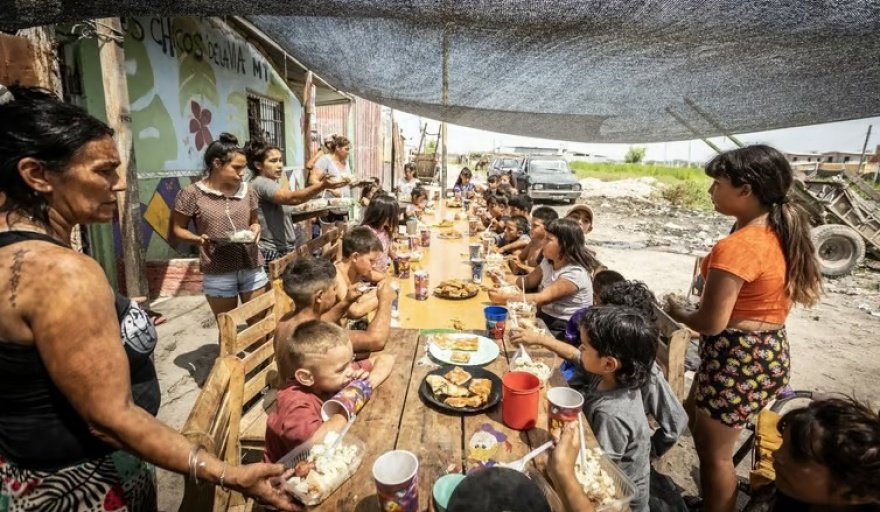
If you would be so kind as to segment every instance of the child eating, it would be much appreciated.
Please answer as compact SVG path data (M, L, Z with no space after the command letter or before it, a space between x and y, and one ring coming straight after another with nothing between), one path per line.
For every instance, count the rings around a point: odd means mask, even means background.
M374 267L383 250L381 242L369 226L359 226L352 229L343 237L342 246L342 260L337 263L336 289L337 299L342 302L349 293L349 288L353 285L368 286L370 282L379 282L385 278L385 274L375 271ZM378 304L375 293L366 293L350 306L345 315L347 319L356 320L361 319L376 308Z
M353 353L352 345L342 328L336 325L318 320L310 320L298 326L288 338L281 341L276 357L285 362L282 366L292 372L282 376L286 383L277 393L276 407L268 413L264 461L273 463L301 444L308 441L320 442L329 431L341 431L348 419L339 413L322 423L321 410L323 403L354 380L364 380L370 388L376 389L390 374L395 359L389 355L379 355L375 359L352 363Z
M348 309L362 294L357 286L350 287L347 296L339 301L336 294L336 281L337 269L329 260L304 257L298 259L286 268L282 276L283 289L292 300L294 309L280 319L275 332L275 350L279 353L281 341L289 338L298 325L311 320L322 320L338 324ZM378 306L375 314L365 331L348 329L347 334L356 353L383 350L390 332L391 304L396 292L384 281L378 285L377 292ZM278 359L280 374L292 374L282 367L283 361Z
M581 346L575 360L594 381L593 388L584 391L585 399L583 410L599 444L605 452L635 484L636 493L630 505L632 512L647 511L649 497L651 433L644 410L640 388L648 381L657 349L658 332L655 326L638 311L632 308L613 306L598 306L588 309L580 323Z
M530 241L520 252L516 258L510 260L509 264L512 272L517 275L526 275L536 268L542 259L543 248L546 238L546 233L545 228L549 223L558 218L557 212L552 208L545 206L540 206L532 212L530 236Z
M506 221L503 234L499 235L497 239L498 252L502 254L514 254L526 246L530 242L528 220L522 216L519 215L511 217Z

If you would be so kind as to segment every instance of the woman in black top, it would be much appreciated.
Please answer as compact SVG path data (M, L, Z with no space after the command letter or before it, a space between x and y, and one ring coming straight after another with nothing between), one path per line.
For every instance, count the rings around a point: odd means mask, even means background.
M130 300L115 295L96 261L69 248L71 230L75 225L112 221L116 210L116 194L126 188L118 170L120 159L109 127L75 106L69 105L38 89L0 86L0 510L156 510L155 466L229 487L289 511L293 503L268 480L284 472L281 465L228 466L153 417L159 406L158 384L151 357L157 336L147 318Z

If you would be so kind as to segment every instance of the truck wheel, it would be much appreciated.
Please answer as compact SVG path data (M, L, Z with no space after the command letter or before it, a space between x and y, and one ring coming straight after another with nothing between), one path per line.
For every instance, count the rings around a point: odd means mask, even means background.
M866 249L860 234L846 225L834 224L827 224L814 227L811 231L811 238L816 250L820 271L824 275L830 277L840 276L848 274L854 270L864 257Z

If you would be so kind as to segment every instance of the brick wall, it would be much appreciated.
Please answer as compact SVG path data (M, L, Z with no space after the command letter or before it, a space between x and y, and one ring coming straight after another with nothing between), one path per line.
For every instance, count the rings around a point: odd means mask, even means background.
M166 261L147 261L146 266L147 280L151 298L184 295L202 295L202 275L199 270L199 260L195 258L187 259L174 259ZM119 282L124 284L124 269L121 259L118 263ZM124 285L120 284L121 292L125 293Z

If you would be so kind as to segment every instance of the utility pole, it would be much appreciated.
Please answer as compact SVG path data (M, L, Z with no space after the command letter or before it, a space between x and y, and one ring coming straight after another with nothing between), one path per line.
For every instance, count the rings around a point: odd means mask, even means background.
M114 131L121 163L120 172L124 174L126 181L126 190L117 194L120 214L126 294L133 297L148 296L149 292L145 277L145 258L143 245L140 240L141 224L141 217L136 160L133 147L130 104L128 92L124 53L122 44L124 33L119 18L102 18L95 21L97 29L100 62L103 78L107 120L109 125Z
M867 131L862 150L860 157L859 164L856 173L857 177L861 175L866 155L867 146L869 141L872 129L872 125L869 125ZM874 181L876 184L877 180L878 172L875 172Z
M449 37L448 33L450 24L447 23L444 28L442 43L442 104L444 108L443 112L444 120L449 111L447 109L449 101L448 89L449 85ZM446 121L441 121L441 141L442 145L441 158L441 197L445 199L446 195L447 179L447 151L448 129Z

